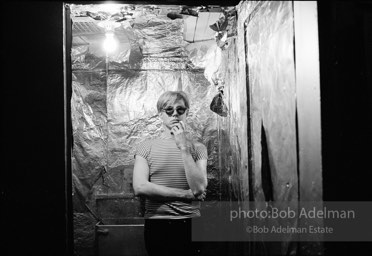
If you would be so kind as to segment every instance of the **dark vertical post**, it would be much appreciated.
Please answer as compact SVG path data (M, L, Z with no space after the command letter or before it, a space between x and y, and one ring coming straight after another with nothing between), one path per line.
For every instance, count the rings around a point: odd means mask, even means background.
M246 72L246 90L247 96L246 94L247 100L247 115L248 125L247 129L248 157L248 170L249 184L248 182L249 188L249 201L254 201L253 192L253 181L252 177L253 165L253 160L252 141L252 137L251 116L251 111L250 113L251 105L250 107L251 101L250 97L249 76L249 71L248 64L247 62L245 66ZM245 61L247 58L248 50L248 46L247 37L245 36L247 32L247 30L248 18L244 23L244 29L245 57Z

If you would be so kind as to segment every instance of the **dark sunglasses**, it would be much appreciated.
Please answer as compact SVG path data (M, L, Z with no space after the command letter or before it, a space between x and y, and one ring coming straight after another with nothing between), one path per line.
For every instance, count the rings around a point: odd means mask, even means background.
M183 115L187 109L188 108L178 107L175 109L173 107L170 107L163 109L169 117L170 116L174 113L174 110L176 110L179 115Z

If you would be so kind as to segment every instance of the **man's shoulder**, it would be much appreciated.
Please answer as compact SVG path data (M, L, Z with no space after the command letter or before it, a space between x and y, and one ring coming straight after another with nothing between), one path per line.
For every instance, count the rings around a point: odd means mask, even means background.
M154 139L150 138L148 139L146 139L137 143L137 146L140 147L146 147L151 146L152 142L153 144Z
M203 149L207 147L201 142L196 140L193 140L192 142L194 147L197 148Z
M165 143L169 140L165 140L161 138L157 137L153 138L148 138L138 143L138 145L151 146L159 144L161 144Z
M205 145L199 141L195 141L197 140L193 141L194 146L201 147L205 147Z

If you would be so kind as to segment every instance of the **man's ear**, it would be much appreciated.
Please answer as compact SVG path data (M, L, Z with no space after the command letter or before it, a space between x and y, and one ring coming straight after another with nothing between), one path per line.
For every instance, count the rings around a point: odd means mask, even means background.
M167 120L167 116L164 111L162 111L158 113L158 118L163 122L165 122Z

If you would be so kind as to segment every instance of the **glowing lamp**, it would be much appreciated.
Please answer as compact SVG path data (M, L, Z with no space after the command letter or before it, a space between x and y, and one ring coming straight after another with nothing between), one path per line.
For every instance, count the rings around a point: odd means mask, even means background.
M106 53L110 53L114 52L117 48L118 44L117 40L114 37L114 33L112 32L107 32L106 34L105 32L105 37L106 37L103 43L103 48Z

